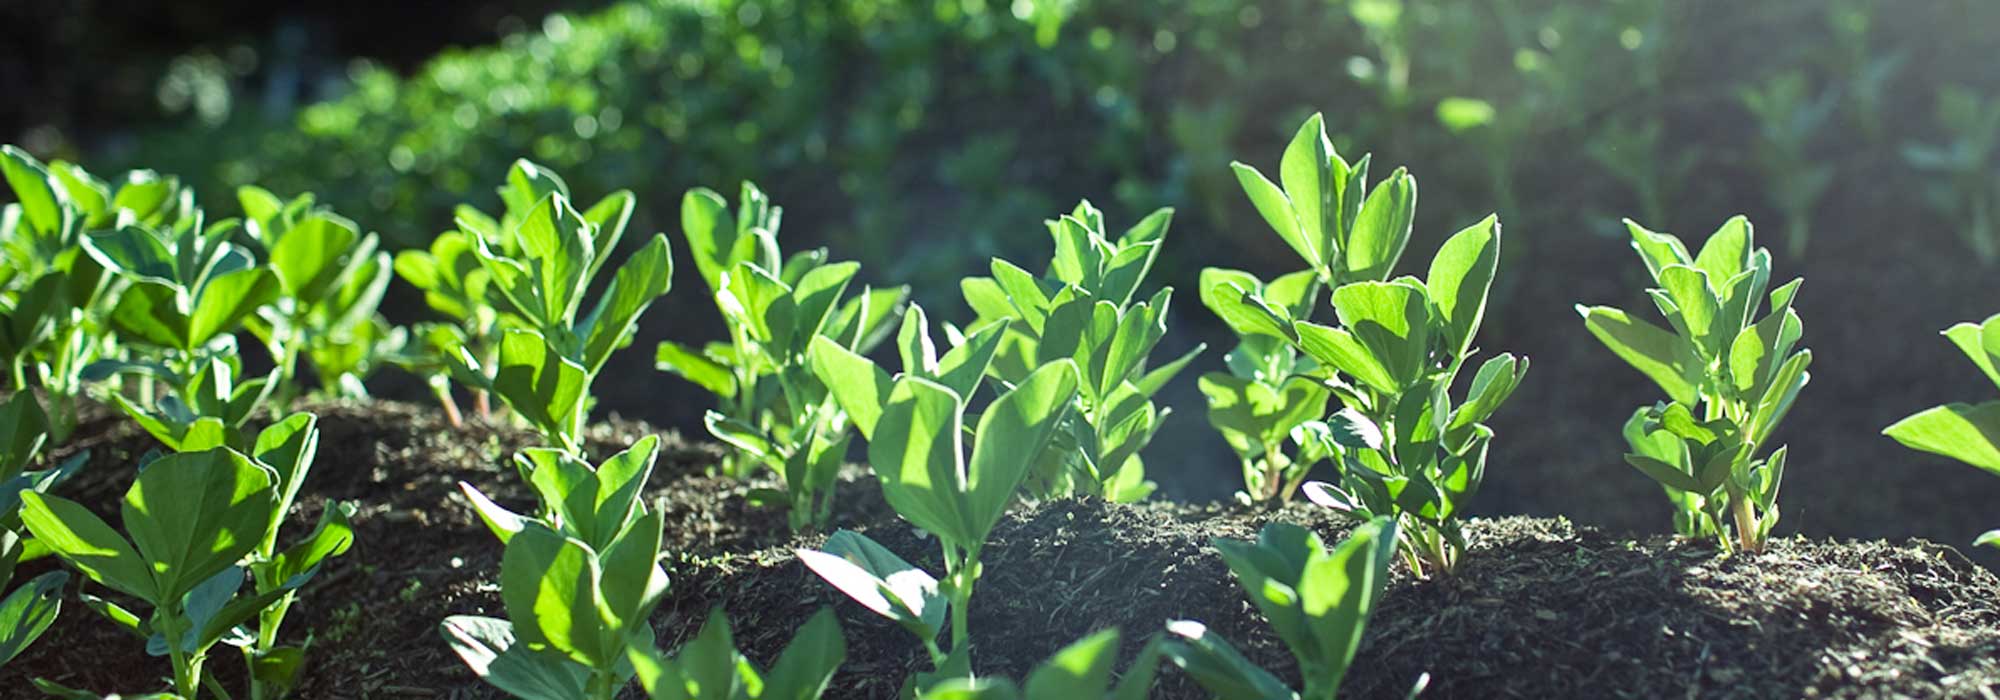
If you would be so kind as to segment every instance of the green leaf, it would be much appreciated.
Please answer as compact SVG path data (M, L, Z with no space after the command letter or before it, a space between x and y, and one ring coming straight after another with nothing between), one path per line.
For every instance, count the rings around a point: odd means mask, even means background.
M1643 473L1667 487L1683 491L1701 492L1703 485L1690 473L1674 464L1666 462L1654 457L1640 454L1625 454L1625 460Z
M829 537L821 550L799 549L796 556L813 572L866 608L896 623L924 640L934 640L943 627L948 601L939 593L936 579L865 536L842 529Z
M1295 427L1324 413L1330 394L1323 384L1301 377L1290 377L1278 388L1255 380L1217 372L1203 375L1199 381L1200 390L1207 397L1209 421L1241 456L1248 458L1262 453L1264 445L1279 442Z
M1483 421L1494 413L1511 395L1526 375L1529 367L1529 360L1525 357L1518 358L1508 353L1502 353L1484 362L1475 375L1467 394L1467 399L1453 414L1447 430L1457 430Z
M595 255L591 265L585 278L594 278L616 248L635 208L636 198L632 191L620 190L605 197L582 213L583 218L594 232L591 248Z
M797 632L765 677L764 689L758 700L815 700L823 694L834 674L846 658L846 644L837 619L831 608L823 607Z
M459 485L461 492L473 506L480 518L503 544L507 543L513 536L524 529L528 523L526 518L499 505L469 483L461 481Z
M314 414L301 412L290 415L267 427L258 434L251 453L257 461L272 469L276 476L276 498L273 509L281 516L289 511L315 458L319 441L317 418Z
M1388 517L1380 517L1358 527L1342 542L1329 552L1311 556L1299 576L1300 608L1311 622L1322 658L1300 660L1310 668L1322 669L1325 675L1307 679L1307 686L1332 690L1337 688L1361 642L1365 626L1388 580L1388 569L1398 545L1395 521Z
M843 262L823 265L806 272L794 287L793 298L796 309L795 326L792 330L792 343L785 349L789 352L803 353L811 339L826 329L838 302L860 267L856 262Z
M35 233L44 234L60 231L64 224L63 200L54 186L47 170L40 162L21 149L8 145L0 147L0 170L20 203L26 221Z
M725 199L714 191L704 188L688 190L682 199L681 220L683 234L687 240L690 253L702 278L713 292L721 292L721 275L738 261L731 254L737 247L738 231Z
M1720 283L1733 278L1748 269L1753 251L1752 226L1745 216L1738 215L1729 219L1707 239L1693 265L1702 270L1712 283ZM1716 287L1710 291L1720 294L1722 290Z
M122 522L151 572L160 598L151 602L174 599L235 564L263 541L276 522L274 479L270 470L225 447L202 452L169 454L144 467L121 503Z
M1345 265L1352 280L1382 280L1389 276L1407 244L1414 216L1417 194L1415 178L1399 168L1369 193L1350 234L1345 253Z
M176 304L177 291L170 286L156 282L136 281L120 294L110 316L111 325L128 339L162 348L181 349L199 346L190 340L189 318L180 312Z
M2000 388L2000 314L1996 314L1978 324L1966 323L1956 324L1942 333L1971 360L1996 386Z
M1692 267L1680 265L1669 265L1658 273L1659 282L1672 300L1690 337L1708 351L1703 356L1713 356L1719 348L1718 332L1727 332L1732 329L1716 328L1715 323L1720 311L1720 303L1713 290L1707 273Z
M1428 355L1430 325L1428 303L1420 290L1403 284L1372 282L1362 282L1342 286L1333 292L1333 304L1342 325L1394 381L1392 387L1384 390L1394 393L1411 385L1425 373ZM1354 362L1343 353L1337 351L1330 357ZM1314 346L1306 345L1310 353Z
M1988 402L1975 405L1957 403L1934 407L1903 419L1885 429L1883 433L1910 448L1949 457L2000 475L2000 402Z
M1322 253L1301 227L1293 205L1279 188L1253 167L1239 162L1232 162L1231 167L1244 191L1254 206L1273 229L1303 260L1317 270L1325 270L1324 258Z
M493 381L494 389L512 409L548 436L567 435L576 428L576 416L583 408L582 403L587 393L589 375L583 367L562 356L536 333L510 329L503 335L499 350L499 362Z
M1696 388L1691 381L1690 354L1678 337L1656 326L1630 316L1626 312L1610 307L1587 307L1579 305L1577 309L1590 332L1620 357L1658 384L1674 402L1691 403L1697 401Z
M937 361L934 373L930 377L962 397L972 397L987 373L1009 329L1008 321L999 321L976 329L959 345L950 349ZM912 303L911 309L918 308Z
M583 366L587 374L594 375L603 367L611 352L630 342L637 319L655 299L667 293L670 287L672 271L671 255L665 236L656 234L647 244L625 261L593 311L581 321L579 334L585 339Z
M1034 669L1025 681L1026 696L1033 698L1102 698L1106 693L1118 654L1119 632L1115 628L1101 630L1066 646Z
M1168 622L1168 631L1179 638L1166 646L1166 656L1210 693L1222 700L1297 700L1298 695L1276 677L1247 660L1226 641L1211 632L1202 623L1186 620Z
M868 444L869 461L881 481L885 498L902 518L952 544L963 546L984 540L969 511L969 481L964 471L961 444L963 404L957 395L944 386L918 377L905 376L895 382Z
M173 252L161 238L141 228L127 226L111 230L92 232L82 239L83 248L101 265L126 277L170 285L181 282L182 275Z
M672 372L698 385L720 398L727 399L734 398L737 390L734 378L729 369L713 360L673 341L660 341L656 351L656 368Z
M319 565L326 560L343 554L351 547L354 537L350 522L354 509L353 504L337 502L328 502L315 529L306 537L279 553L269 562L268 573L261 577L269 583L288 589L297 588L315 573Z
M1058 360L1044 365L992 403L981 416L966 481L966 516L973 527L969 537L958 541L960 547L982 542L1003 513L1036 460L1050 441L1077 394L1079 380L1073 362Z
M1332 213L1340 204L1337 197L1340 189L1329 166L1335 157L1334 148L1324 131L1321 114L1313 114L1299 129L1283 154L1280 167L1280 180L1299 229L1299 234L1319 256L1308 260L1314 267L1322 267L1329 263L1328 259L1337 249Z
M664 518L661 512L653 512L637 518L602 554L601 608L607 640L622 639L632 630L641 630L650 637L647 619L667 590L669 579L664 569L658 565ZM606 643L607 652L618 653L613 644Z
M63 588L67 580L67 573L55 571L40 575L17 588L0 601L0 667L2 667L45 632L60 612Z
M448 617L440 626L440 630L456 653L479 677L500 690L525 700L571 700L585 696L590 670L561 658L535 654L517 643L513 626L509 621L485 617L460 615Z
M609 668L615 661L604 644L603 623L599 609L602 574L593 553L581 543L543 527L531 525L513 536L504 550L500 579L502 598L510 618L527 626L515 627L515 633L530 646L544 645L588 667Z
M1426 282L1429 299L1436 304L1443 321L1444 334L1454 356L1462 356L1469 351L1482 320L1490 287L1497 270L1500 247L1500 229L1496 216L1489 215L1486 219L1455 234L1443 244L1433 259Z
M1630 219L1622 220L1633 240L1633 246L1647 266L1650 274L1656 279L1664 268L1670 265L1693 265L1694 261L1681 241L1672 235L1650 231Z
M211 278L196 296L183 346L177 349L192 351L205 345L216 336L236 331L245 318L261 307L276 302L283 291L277 277L270 269L261 267L234 271Z
M285 231L282 237L270 246L270 263L279 281L284 294L306 304L316 303L325 296L343 270L352 250L362 236L354 223L328 213L319 213L311 216Z
M889 375L873 362L823 335L812 340L808 353L808 360L814 372L865 439L873 440L876 426L893 388Z

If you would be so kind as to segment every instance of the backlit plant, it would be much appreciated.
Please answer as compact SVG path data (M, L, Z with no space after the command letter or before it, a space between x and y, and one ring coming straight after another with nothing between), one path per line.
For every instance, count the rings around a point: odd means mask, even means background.
M2000 401L1988 401L1977 404L1953 403L1933 407L1910 416L1886 428L1883 432L1909 448L1948 457L2000 475L2000 434ZM1977 324L1960 322L1942 333L1975 364L1996 386L2000 386L2000 315L1995 315ZM1981 534L1976 544L2000 546L2000 528Z
M1294 319L1309 317L1319 287L1312 270L1283 275L1267 285L1248 272L1209 267L1200 274L1202 304L1230 325L1240 342L1226 357L1228 372L1209 372L1199 378L1199 388L1206 398L1208 420L1239 457L1244 487L1238 497L1251 502L1287 501L1311 468L1326 458L1323 441L1312 440L1301 428L1323 416L1331 393L1323 383L1305 376L1318 367L1310 356L1304 356L1263 313L1247 313L1240 301L1248 295Z
M213 419L230 433L230 444L241 446L235 432L273 390L272 375L244 379L235 334L254 313L282 297L283 285L271 267L258 262L250 251L229 241L237 226L232 220L204 226L200 210L165 228L132 224L86 234L82 244L94 259L122 279L107 320L128 350L124 360L101 360L89 369L92 376L124 374L139 378L139 399L115 396L120 407L163 443L176 450L201 418ZM156 382L168 388L168 395L155 399L151 389Z
M443 622L442 631L463 660L484 680L506 692L524 698L611 698L635 673L627 654L652 648L652 629L646 620L666 589L668 578L658 563L664 516L645 507L640 496L656 462L659 438L649 436L593 467L562 448L532 448L517 455L514 463L540 500L536 514L524 515L505 509L467 483L460 487L487 526L505 546L500 583L508 619L456 615Z
M1481 363L1461 401L1450 396L1455 382L1477 350L1474 344L1498 263L1501 230L1492 216L1448 238L1435 256L1426 279L1406 277L1390 282L1363 281L1340 286L1331 295L1339 326L1327 326L1299 319L1292 324L1293 340L1325 370L1320 373L1344 409L1303 429L1308 442L1320 442L1320 450L1341 461L1339 482L1307 484L1306 492L1314 501L1364 521L1383 515L1396 517L1410 567L1420 577L1428 568L1452 572L1465 547L1462 525L1465 505L1482 484L1492 430L1483 423L1509 398L1528 372L1528 360L1504 352Z
M152 609L143 617L108 599L84 595L86 606L145 642L149 653L170 659L174 693L193 700L207 688L217 697L229 697L204 664L217 641L256 649L261 630L283 616L284 602L316 572L319 561L345 548L345 528L322 528L305 541L269 557L258 553L271 550L270 541L288 498L285 474L223 446L214 449L170 454L143 465L121 504L124 532L120 533L79 503L46 494L22 492L22 520L36 539L94 582L141 601ZM267 646L268 655L247 654L254 673L297 663L296 652ZM240 596L247 567L258 583ZM241 627L256 623L258 633Z
M1331 148L1316 118L1309 119L1287 150L1281 166L1283 191L1248 166L1236 166L1246 190L1272 227L1311 265L1311 277L1295 272L1266 285L1246 272L1211 268L1204 273L1204 302L1244 339L1230 357L1231 372L1203 377L1211 419L1244 461L1247 496L1256 501L1289 501L1315 463L1330 458L1339 470L1338 482L1313 484L1306 491L1314 500L1365 522L1384 515L1396 518L1406 558L1419 576L1427 567L1451 571L1464 547L1460 517L1482 480L1491 430L1482 423L1510 396L1528 370L1527 360L1503 353L1480 365L1464 400L1453 402L1450 389L1476 351L1474 343L1498 266L1501 228L1492 216L1449 237L1432 261L1427 277L1388 279L1407 244L1415 211L1416 179L1400 169L1370 191L1366 178L1367 156L1352 167ZM1309 319L1321 284L1329 285L1337 325L1318 324ZM1327 396L1338 397L1343 409L1325 417Z
M281 297L251 321L251 328L270 348L277 365L277 393L282 404L297 394L300 357L306 358L315 368L321 391L331 395L366 396L361 380L378 364L378 355L391 350L395 334L376 312L389 281L391 257L377 250L377 236L362 233L354 223L314 204L313 195L305 193L287 202L260 188L249 186L238 190L248 236L261 247L280 283Z
M1416 194L1415 179L1400 168L1371 189L1367 181L1370 155L1350 163L1336 152L1324 129L1322 116L1315 114L1302 125L1282 155L1277 184L1250 165L1238 162L1230 164L1245 193L1273 231L1303 260L1308 269L1264 284L1247 272L1215 268L1202 271L1202 301L1234 330L1241 342L1229 357L1229 374L1211 373L1201 379L1208 400L1210 420L1244 461L1245 497L1258 502L1289 500L1312 463L1325 456L1293 432L1325 403L1324 391L1287 378L1316 368L1299 362L1290 320L1310 318L1323 290L1356 281L1387 279L1407 243ZM1303 445L1288 455L1287 438Z
M1393 518L1380 517L1358 527L1342 542L1329 550L1312 531L1283 522L1264 526L1255 542L1216 540L1216 545L1245 592L1298 661L1303 688L1296 692L1273 674L1248 661L1227 642L1199 622L1186 620L1170 622L1167 629L1174 637L1166 646L1167 657L1220 700L1333 700L1361 641L1366 624L1387 583L1389 566L1397 549L1397 527Z
M1813 210L1834 178L1834 165L1814 160L1810 148L1836 107L1839 94L1828 89L1811 96L1806 76L1799 72L1785 72L1770 78L1762 84L1743 88L1739 93L1740 100L1757 120L1759 139L1752 153L1754 162L1767 185L1770 199L1785 221L1786 250L1794 259L1803 255L1811 232Z
M635 647L628 653L641 685L653 700L810 700L820 697L846 655L846 644L833 611L824 608L803 624L769 671L759 669L736 648L730 626L720 607L713 609L697 635L668 659L649 647Z
M453 361L462 349L489 365L496 357L499 313L487 291L489 277L472 251L472 236L457 229L438 234L426 249L401 250L394 256L393 267L398 277L423 291L426 305L449 321L418 324L410 329L410 341L392 361L424 379L455 427L461 423L461 413L451 394ZM465 382L474 393L475 409L481 418L490 416L490 395L480 387L487 383L486 378ZM485 216L468 207L461 207L460 217L483 221Z
M1668 400L1639 410L1625 423L1624 434L1632 451L1625 460L1663 485L1675 507L1675 530L1685 537L1715 537L1725 550L1761 551L1778 518L1776 500L1788 452L1783 446L1763 457L1758 455L1810 377L1811 351L1798 347L1803 327L1794 303L1802 278L1769 291L1770 312L1758 319L1771 279L1771 255L1755 245L1751 223L1739 216L1724 223L1693 257L1680 239L1625 221L1636 249L1657 286L1646 291L1672 330L1662 328L1616 308L1577 306L1593 336L1667 392Z
M638 498L654 462L658 439L650 437L594 469L576 461L567 451L547 448L526 452L516 460L543 500L540 516L530 519L503 510L470 487L464 487L491 529L505 545L499 584L508 619L456 615L444 621L441 630L462 659L486 682L517 697L549 700L610 699L631 680L635 670L628 656L635 649L652 649L653 631L647 620L667 589L668 577L658 563L664 519L660 512L645 509Z
M1995 154L2000 151L2000 97L1988 97L1965 87L1950 85L1939 88L1936 118L1947 139L1940 143L1913 142L1903 147L1904 160L1913 168L1934 176L1923 179L1923 193L1929 205L1952 225L1982 262L1990 264L2000 257L2000 176L1995 176Z
M944 549L945 574L942 583L865 536L849 531L837 531L820 550L800 550L799 558L824 579L860 603L920 637L938 674L918 681L925 687L945 677L970 675L970 631L967 626L968 605L981 570L980 555L985 542L1074 403L1079 381L1074 361L1064 358L1042 366L994 400L978 418L970 460L963 454L965 398L977 384L985 362L957 363L940 373L928 369L945 366L948 361L926 362L893 379L870 361L822 339L813 347L815 369L868 441L868 458L881 482L885 498L904 520L937 538ZM936 644L948 610L951 618L951 643L948 654Z
M501 193L509 213L498 222L462 212L458 224L470 232L472 254L485 274L487 295L499 298L509 318L500 324L495 350L484 358L474 345L461 346L453 359L458 379L498 395L518 415L538 430L550 444L576 453L590 405L590 385L612 352L630 343L638 316L670 287L672 262L666 238L658 233L624 262L595 304L582 314L585 292L610 258L630 217L634 199L630 192L616 192L585 211L575 210L562 180L524 160L515 164Z
M0 410L0 467L0 667L19 654L51 625L59 613L67 574L59 571L44 573L9 591L9 585L17 564L48 553L46 546L29 547L30 539L19 517L22 492L48 493L52 487L74 473L89 455L85 450L49 469L29 470L48 443L48 420L32 392L16 391Z
M1033 700L1056 699L1087 700L1142 700L1149 697L1165 647L1159 637L1150 638L1123 675L1114 684L1112 678L1118 656L1120 633L1114 628L1099 631L1068 645L1030 671L1023 686L1003 677L952 678L941 682L922 693L918 700Z
M1107 232L1102 213L1085 200L1068 214L1045 223L1054 241L1055 254L1045 274L1037 276L1005 260L992 260L992 276L965 279L960 286L968 305L979 314L978 327L1008 321L992 371L1002 382L1017 382L1041 363L1060 358L1072 358L1082 375L1076 409L1030 480L1028 489L1038 497L1051 498L1082 494L1124 503L1145 499L1156 486L1146 479L1140 454L1171 412L1154 404L1152 397L1202 350L1201 346L1157 368L1149 368L1149 355L1165 333L1170 287L1144 300L1137 294L1161 247L1173 210L1157 210L1115 238Z
M846 415L809 368L807 353L814 340L822 336L855 353L866 353L886 337L893 315L903 306L905 288L864 289L854 298L841 301L859 266L853 262L828 263L826 249L803 252L780 261L775 236L782 212L751 184L745 182L739 213L732 217L720 196L706 189L691 190L683 200L682 222L689 248L729 329L729 343L712 343L699 352L669 340L661 343L656 356L659 368L676 373L715 394L723 410L708 412L704 421L711 434L741 450L724 459L723 472L742 476L750 465L765 465L783 479L784 491L756 495L786 505L794 529L822 526L832 510L833 489L849 440Z
M118 281L81 246L86 233L121 226L163 226L192 214L192 200L174 180L146 171L129 172L116 188L72 164L59 161L46 165L12 146L0 147L0 169L18 201L0 212L0 300L0 359L6 360L9 385L17 391L36 383L51 399L50 442L64 444L75 426L76 399L84 394L86 368L97 360L117 356L117 341L106 327L109 298Z

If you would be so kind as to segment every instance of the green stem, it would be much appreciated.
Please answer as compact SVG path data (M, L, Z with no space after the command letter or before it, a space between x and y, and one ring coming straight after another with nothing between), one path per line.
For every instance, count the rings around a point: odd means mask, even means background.
M944 556L947 572L947 580L951 582L950 593L950 607L952 631L952 651L957 652L963 651L969 641L968 612L973 587L972 572L976 566L976 552L970 549L961 551L949 543L944 543Z
M614 700L620 684L613 674L605 671L594 671L587 684L586 692L591 699L598 700Z
M180 645L185 633L178 623L179 619L178 611L169 611L163 610L158 613L157 625L163 633L173 671L176 694L191 700L197 697L199 670L198 660L190 660L188 654L181 649Z
M1732 491L1730 495L1731 505L1734 513L1738 537L1743 551L1753 553L1762 551L1763 542L1758 530L1755 513L1747 497Z
M1283 486L1288 480L1287 472L1290 468L1291 462L1280 450L1281 444L1276 442L1265 444L1266 464L1264 491L1259 500L1265 502L1282 499L1288 501L1289 497Z

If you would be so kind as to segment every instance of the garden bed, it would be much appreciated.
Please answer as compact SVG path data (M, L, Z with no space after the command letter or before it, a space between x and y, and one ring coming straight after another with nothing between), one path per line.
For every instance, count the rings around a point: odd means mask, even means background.
M1472 521L1472 546L1458 577L1424 582L1396 573L1344 687L1347 697L1401 697L1423 673L1431 675L1426 697L1977 697L2000 684L2000 580L1949 547L1925 542L1837 542L1784 538L1763 555L1718 559L1709 547L1656 536L1635 540L1556 520L1513 517ZM457 658L435 629L446 615L501 612L494 580L502 549L456 494L461 479L514 506L531 501L507 457L537 441L531 433L477 425L454 430L425 405L386 403L310 405L321 416L322 448L289 533L307 530L328 499L358 501L356 546L310 585L286 632L316 638L299 697L495 697ZM1216 537L1247 538L1270 519L1298 522L1336 537L1348 527L1328 511L1299 503L1276 513L1160 501L1132 507L1077 499L1020 508L1005 518L992 537L971 616L979 671L1016 677L1064 644L1107 625L1125 629L1127 657L1168 619L1200 619L1269 669L1290 676L1291 659L1243 595L1209 541ZM744 651L768 663L807 615L824 604L837 609L850 649L828 698L888 698L900 680L928 664L911 636L825 586L792 557L793 548L819 542L791 537L782 514L746 506L744 494L757 485L703 474L721 450L667 434L650 495L664 507L672 588L653 621L664 646L689 638L714 605L728 611ZM80 605L72 605L40 644L5 669L0 688L22 688L31 676L102 691L150 691L167 666ZM101 408L89 413L71 449L92 449L91 467L65 491L108 515L151 438ZM894 517L871 477L855 469L843 477L835 523L864 533L920 565L937 566L937 546ZM613 417L591 431L593 452L622 447L652 428ZM1205 698L1186 677L1167 670L1154 697ZM228 683L238 664L218 658L213 665ZM54 566L47 560L24 567L28 574Z

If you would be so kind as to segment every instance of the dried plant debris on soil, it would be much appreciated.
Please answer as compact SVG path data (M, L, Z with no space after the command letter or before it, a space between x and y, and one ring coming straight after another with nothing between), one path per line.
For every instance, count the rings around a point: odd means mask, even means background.
M1507 518L1471 522L1472 549L1456 578L1419 582L1399 571L1375 615L1343 697L1401 698L1423 673L1432 677L1425 697L1982 697L2000 684L2000 579L1946 547L1915 541L1899 544L1778 540L1767 554L1718 559L1708 547L1660 537L1634 542L1556 520ZM355 548L309 587L291 635L313 634L313 662L300 697L496 697L466 670L436 632L436 622L451 614L503 614L494 580L501 549L456 494L461 479L516 507L533 502L507 458L535 440L525 432L476 424L454 430L420 405L316 404L323 436L320 458L290 533L307 530L327 498L360 501ZM1018 676L1059 647L1103 626L1125 629L1125 659L1169 619L1199 619L1282 676L1295 677L1290 656L1245 598L1210 543L1216 537L1248 538L1271 519L1299 522L1337 539L1349 526L1327 510L1297 504L1275 513L1161 502L1128 507L1085 499L1016 509L995 530L971 612L976 664L983 672ZM668 435L650 493L667 513L672 586L654 622L664 646L690 638L713 605L727 610L745 650L762 663L773 660L799 621L824 604L838 611L851 649L829 698L887 698L905 676L928 665L911 636L840 596L796 561L793 550L821 540L789 535L783 514L744 503L749 489L772 484L708 476L719 450ZM146 690L130 670L166 666L79 605L61 618L41 645L0 672L0 689L36 676L103 690ZM89 421L76 447L92 448L91 474L67 490L102 512L113 511L135 458L153 446L145 434L109 418ZM894 517L873 480L856 470L844 475L835 525L862 531L920 566L938 568L938 545ZM589 450L607 455L652 429L615 419L593 429ZM1156 698L1207 697L1181 674L1165 672Z

